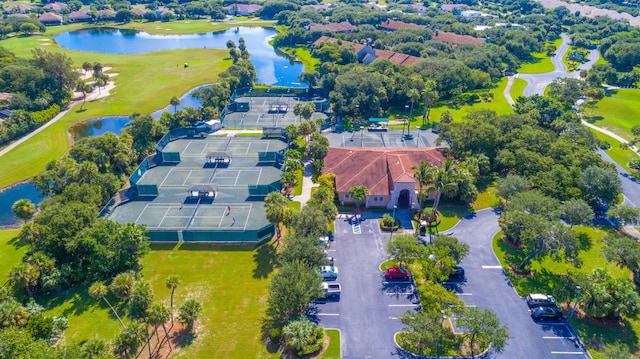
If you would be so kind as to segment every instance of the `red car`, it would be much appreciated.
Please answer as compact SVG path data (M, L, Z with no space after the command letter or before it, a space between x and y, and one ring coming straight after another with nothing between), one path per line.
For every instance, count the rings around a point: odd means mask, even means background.
M392 268L388 268L385 272L385 278L388 279L400 279L407 280L411 278L411 272L403 268L395 267L390 267Z

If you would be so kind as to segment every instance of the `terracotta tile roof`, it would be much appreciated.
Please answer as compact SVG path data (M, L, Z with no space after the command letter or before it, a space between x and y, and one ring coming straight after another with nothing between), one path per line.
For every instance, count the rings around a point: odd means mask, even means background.
M402 29L425 29L425 26L420 25L412 23L406 23L401 21L391 20L389 19L385 21L379 26L383 29L386 30L394 31Z
M5 9L5 11L10 12L15 12L13 11L20 12L27 12L32 10L33 8L32 6L25 4L18 3L20 4L15 4L7 6Z
M410 66L422 59L422 58L395 52L388 50L373 49L375 56L368 53L358 59L361 63L369 63L377 59L387 59L396 64L407 66ZM318 46L323 43L329 41L334 42L339 41L335 38L327 36L322 36L312 43L314 47ZM356 54L366 47L366 45L346 41L342 41L343 44L349 44L354 46Z
M370 8L374 10L378 10L378 11L383 9L380 5L373 3L365 3L367 4L362 4L366 7Z
M411 7L416 10L420 13L425 12L427 11L427 7L421 4L412 4Z
M411 66L422 59L422 58L414 56L408 56L408 58L401 63L401 65L406 66Z
M438 148L342 148L332 147L324 160L324 173L333 172L336 179L336 192L346 192L353 186L366 186L371 194L389 194L393 187L393 182L415 182L411 167L419 165L420 161L426 161L433 164L438 165L444 162L445 158Z
M485 38L475 37L467 35L461 35L453 33L436 30L433 37L434 40L437 40L458 45L465 44L469 44L477 46L483 44L486 40Z
M313 4L309 5L303 5L302 8L313 8L317 10L321 10L326 11L331 9L331 5L327 4Z
M394 52L392 56L388 59L393 63L396 64L402 64L403 62L407 60L407 59L410 55Z
M319 30L323 31L342 32L349 32L354 30L356 28L348 21L344 21L339 23L319 24L311 25L308 28L309 31Z
M87 21L91 19L91 15L90 17L85 11L77 11L73 12L68 15L68 19L71 21Z
M132 11L131 12L139 16L143 16L145 15L147 11L143 9L138 8L134 8L130 10Z
M235 10L239 13L254 13L261 9L263 5L253 4L233 4L223 7L228 10Z
M375 49L375 54L377 58L384 59L390 59L393 55L397 54L394 52L389 50L385 50Z

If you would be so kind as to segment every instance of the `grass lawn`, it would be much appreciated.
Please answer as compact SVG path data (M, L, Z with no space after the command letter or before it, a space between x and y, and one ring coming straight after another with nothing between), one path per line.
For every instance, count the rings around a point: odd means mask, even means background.
M16 238L20 231L21 230L13 229L8 230L0 230L0 285L5 283L9 272L13 266L21 262L22 259L28 248L27 246L23 244Z
M438 208L440 223L436 228L438 232L446 231L456 225L462 218L471 213L471 210L467 207L455 205L445 204L440 204ZM430 211L432 207L428 206L424 206L426 210Z
M153 251L144 258L142 272L146 280L151 282L157 300L168 303L170 292L165 286L165 278L172 274L179 274L183 282L177 290L175 300L178 307L187 297L194 297L203 302L203 310L198 331L198 337L191 346L182 349L176 357L189 358L211 358L215 357L238 358L276 358L278 353L269 353L261 339L260 324L266 304L269 283L268 278L274 268L275 256L275 249L267 243L254 250L249 247L239 246L214 246L203 244L184 244L178 249L171 245L152 245Z
M536 74L550 72L554 71L555 67L551 61L551 57L547 56L545 52L538 53L532 53L532 60L523 63L521 67L518 69L518 73L529 74Z
M455 120L458 121L462 120L466 115L473 111L486 109L495 111L498 115L507 114L513 114L513 109L506 100L504 96L504 90L508 81L506 77L503 77L500 82L498 82L497 87L490 90L494 97L492 102L482 102L471 105L467 105L455 107L452 107L444 105L432 108L430 116L431 120L438 122L442 113L448 109L453 115ZM420 119L416 122L412 123L413 128L421 124Z
M238 17L229 22L215 22L208 19L162 22L131 22L127 24L119 24L113 23L107 26L111 27L116 26L120 28L135 29L154 34L189 34L222 31L231 28L242 26L252 26L271 27L275 26L275 22L256 18Z
M302 169L297 171L296 170L297 181L294 188L294 195L297 196L302 194L303 181L304 177L304 170Z
M517 101L518 98L523 96L524 90L528 82L524 80L519 78L514 78L514 82L511 91L512 100Z
M591 227L575 227L578 232L588 234L590 241L586 249L579 256L582 261L582 265L578 267L564 261L555 261L549 258L532 262L531 266L536 272L532 278L517 278L509 273L509 277L519 295L524 296L530 293L546 293L555 294L558 288L574 285L571 280L573 274L580 273L586 274L590 273L596 268L608 268L614 277L623 278L629 278L630 272L626 269L622 269L606 261L601 252L604 245L600 240L607 233L603 230ZM640 321L636 319L626 321L625 327L603 326L576 317L570 322L595 358L604 358L595 347L599 344L608 343L618 340L635 347L638 341L637 336L640 332ZM521 252L505 244L501 239L502 231L493 238L493 249L504 267L511 263L517 265L523 257ZM560 297L561 302L566 300Z
M310 48L306 46L297 45L292 47L279 47L278 49L297 59L302 62L306 71L319 71L321 61L319 59L312 56Z
M619 89L615 90L607 91L607 96L599 101L592 116L589 108L586 112L585 120L599 127L604 128L628 140L633 138L631 131L632 126L638 125L637 119L640 118L640 106L638 106L638 99L640 99L640 89Z
M294 209L296 212L300 212L301 208L301 202L295 201L290 201L288 202L287 203L287 207Z
M187 298L195 297L202 302L203 308L196 338L191 345L182 349L176 356L184 358L276 358L278 353L269 353L261 340L260 323L265 308L270 274L274 270L275 252L271 245L266 244L255 249L243 246L214 246L207 244L152 244L152 250L142 261L144 279L151 283L156 300L169 304L170 290L165 287L165 278L173 274L180 275L182 282L175 295L175 309ZM48 308L47 314L57 315L64 314L68 316L70 325L65 334L67 340L78 342L97 336L112 340L120 330L120 326L104 302L88 296L86 286L80 286L43 304ZM126 313L126 307L117 307L121 315Z
M325 329L325 333L329 338L329 345L323 354L318 357L318 359L334 359L341 358L341 348L340 335L340 331L336 329Z
M628 149L624 149L620 147L621 144L622 143L600 132L591 129L592 133L598 138L603 141L606 141L611 144L611 148L605 151L614 161L624 168L630 173L637 173L637 170L632 169L627 165L630 161L639 159L638 155Z
M492 176L491 178L479 180L476 184L479 192L476 200L472 206L473 210L477 210L494 207L501 205L500 200L497 195L495 186L496 184L495 180Z
M119 74L113 77L116 87L108 97L86 103L82 112L79 105L74 106L62 119L0 158L0 165L6 174L0 178L0 188L25 180L43 171L47 162L59 159L68 150L69 144L67 128L80 121L108 115L126 115L136 112L151 112L166 106L172 96L180 96L192 88L216 81L219 73L231 64L231 60L227 58L227 51L220 49L191 49L188 53L182 50L163 51L144 54L128 55L100 54L96 53L65 50L54 44L45 48L49 51L62 52L68 55L78 67L85 61L93 62L98 61L113 68L107 74ZM23 38L12 38L0 41L0 45L14 52L19 56L30 57L32 48L41 46L42 41L37 41L50 36L34 36ZM175 65L184 63L187 59L190 65L188 69Z

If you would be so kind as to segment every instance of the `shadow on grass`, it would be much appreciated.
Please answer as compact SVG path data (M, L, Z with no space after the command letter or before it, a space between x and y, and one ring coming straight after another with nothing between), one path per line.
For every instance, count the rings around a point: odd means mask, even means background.
M155 243L151 242L150 245L151 250L158 251L186 250L189 251L209 251L228 252L247 251L251 251L255 248L253 244L241 245L232 245L209 243Z
M606 89L605 91L605 95L606 97L610 97L615 95L619 92L615 89Z
M22 241L19 237L20 236L16 236L12 238L11 238L7 243L17 249L21 248L27 245L27 244Z
M586 121L591 124L593 124L599 121L605 120L603 116L585 116Z
M479 179L476 183L476 187L479 193L480 192L484 192L491 186L495 184L496 178L495 176L491 175L489 176L484 176Z
M638 338L636 334L633 330L632 323L625 319L617 325L603 325L593 321L587 320L583 318L575 318L569 321L573 328L587 347L599 350L606 344L620 343L628 348L629 352L633 353L638 350Z
M253 256L255 266L253 274L253 278L258 279L262 279L267 278L269 274L273 271L276 261L276 251L274 247L270 241L258 247Z

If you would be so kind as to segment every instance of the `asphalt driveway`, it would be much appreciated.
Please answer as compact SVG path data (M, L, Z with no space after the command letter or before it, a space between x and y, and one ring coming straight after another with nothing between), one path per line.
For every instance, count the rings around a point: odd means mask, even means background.
M383 274L379 269L379 265L387 259L385 248L389 237L389 233L381 233L375 219L366 219L358 226L352 226L345 220L335 220L335 241L331 243L330 253L334 258L334 264L339 270L339 276L337 280L341 285L341 300L332 300L316 304L315 309L311 314L311 318L316 320L327 328L337 328L341 330L342 357L346 359L355 358L387 358L397 356L397 350L393 338L395 333L401 331L403 326L398 319L406 310L418 310L419 302L412 282L404 281L386 281Z

